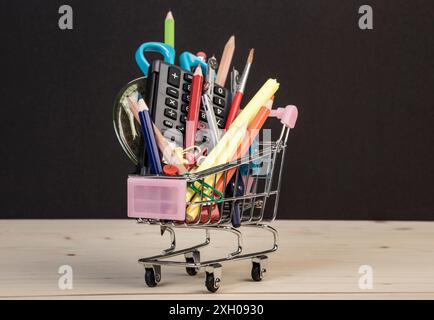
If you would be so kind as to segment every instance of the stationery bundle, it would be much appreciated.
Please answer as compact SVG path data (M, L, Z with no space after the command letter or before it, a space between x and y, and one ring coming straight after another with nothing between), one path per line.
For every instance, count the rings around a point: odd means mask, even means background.
M220 217L223 210L229 210L233 227L240 227L241 221L239 206L234 203L217 209L217 204L231 197L239 197L253 191L247 188L247 177L252 171L253 162L245 171L245 166L240 166L244 158L252 159L253 147L258 134L271 112L275 95L280 85L275 79L268 79L259 89L250 101L246 102L243 98L247 82L254 58L254 49L249 50L243 72L240 74L231 64L235 49L235 36L231 36L224 47L219 63L215 56L208 57L204 52L193 53L186 51L179 55L179 67L175 62L175 21L170 11L165 20L164 42L147 42L140 45L135 54L136 62L145 77L131 82L117 100L122 107L121 112L115 115L115 130L124 149L137 166L136 175L129 178L129 216L181 221L191 223L208 221L213 222ZM172 177L172 184L175 178L182 178L187 181L182 205L167 201L162 207L161 200L179 198L179 189L172 189L171 194L176 193L176 197L172 198L167 188L160 185L160 190L153 183L148 191L142 184L141 194L151 192L152 197L144 199L139 211L135 194L130 186L145 182L140 177L153 178L161 184L157 177ZM200 174L238 161L239 167L207 175L200 179L193 180ZM150 62L144 55L148 52L159 53L162 58ZM225 87L230 72L230 88ZM150 203L155 200L161 204L153 207ZM158 190L161 191L161 197L156 196Z

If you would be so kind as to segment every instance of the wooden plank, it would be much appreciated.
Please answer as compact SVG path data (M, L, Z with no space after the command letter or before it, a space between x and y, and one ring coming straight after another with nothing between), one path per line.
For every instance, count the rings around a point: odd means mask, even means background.
M211 299L216 301L221 300L229 300L246 299L250 301L257 300L257 301L272 300L367 300L382 300L386 299L391 300L433 300L434 296L432 293L382 293L374 292L372 293L319 293L311 294L307 293L303 294L299 293L287 293L279 294L259 293L227 294L222 293L210 294L177 294L179 295L171 294L157 295L152 293L146 294L125 294L119 295L115 294L97 295L74 295L70 294L66 295L40 296L25 296L1 298L1 300L14 300L18 299L23 300L178 300L182 299L199 300L207 300Z
M155 288L147 288L143 282L143 267L136 262L138 258L158 254L169 244L168 235L160 236L158 227L139 225L130 220L2 220L0 227L0 298L90 298L165 299L169 297L226 299L238 298L261 299L322 298L327 299L434 298L434 253L432 242L434 223L430 222L316 221L278 221L272 224L280 231L280 246L278 251L270 256L267 275L261 283L250 280L250 261L230 262L223 264L222 286L216 295L208 295L204 285L204 273L190 278L182 268L167 267L162 270L162 282ZM203 259L226 255L235 248L235 237L224 232L211 232L212 247L201 250ZM272 245L272 235L261 231L241 228L245 235L245 250L252 251L265 249ZM205 233L201 230L177 230L178 247L187 246L203 240ZM58 286L58 268L62 265L70 265L73 269L73 290L60 290ZM360 275L358 271L361 265L371 265L374 272L374 288L370 290L361 290L358 285Z

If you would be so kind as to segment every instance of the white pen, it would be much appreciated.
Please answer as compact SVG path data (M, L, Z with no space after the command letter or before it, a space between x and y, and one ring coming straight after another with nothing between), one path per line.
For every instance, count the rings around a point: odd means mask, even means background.
M232 101L235 96L239 83L239 74L238 70L237 70L233 67L231 74L231 84L230 89L231 87L231 93Z
M206 81L208 85L206 92L206 94L207 92L212 100L213 94L214 84L216 75L216 71L218 67L218 63L214 55L209 59L208 58L207 67Z
M210 96L206 93L202 96L202 103L204 107L209 129L210 135L209 133L210 139L210 148L214 148L220 140L220 134L215 115L214 111L212 107L211 100Z

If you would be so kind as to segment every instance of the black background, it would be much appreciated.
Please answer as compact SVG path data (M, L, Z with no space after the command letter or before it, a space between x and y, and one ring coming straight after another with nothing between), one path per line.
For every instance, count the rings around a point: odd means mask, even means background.
M235 66L242 69L249 47L255 47L256 55L247 90L251 96L269 76L277 78L281 86L276 98L277 105L296 104L301 112L297 126L290 136L279 214L281 218L371 219L434 219L434 213L434 88L433 1L352 1L344 0L238 1L174 1L125 0L11 1L1 0L1 101L0 216L6 218L126 218L126 175L134 168L118 145L112 127L112 106L115 96L124 84L141 75L133 57L135 50L143 41L163 41L163 20L169 8L173 11L176 21L176 48L178 54L185 50L195 52L202 50L220 57L223 46L231 34L236 34ZM74 30L63 31L58 28L58 7L63 4L70 4L74 11ZM374 13L374 30L359 30L358 25L358 8L364 4L372 5Z

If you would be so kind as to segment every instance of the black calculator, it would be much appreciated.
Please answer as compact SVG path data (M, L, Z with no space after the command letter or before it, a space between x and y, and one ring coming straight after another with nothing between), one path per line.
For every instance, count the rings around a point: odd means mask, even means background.
M155 60L152 64L147 82L146 95L146 101L150 109L152 119L165 137L175 142L179 146L183 146L184 136L190 98L191 85L194 74L175 65L168 64L160 60ZM225 88L215 84L214 87L212 98L217 123L219 128L224 129L231 104L231 99L229 91ZM201 105L198 128L207 128L207 118L203 106ZM207 139L206 133L203 138Z

